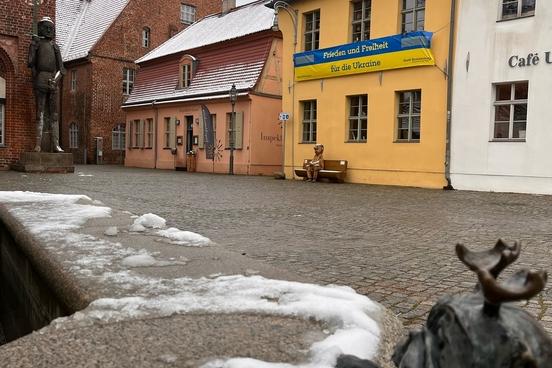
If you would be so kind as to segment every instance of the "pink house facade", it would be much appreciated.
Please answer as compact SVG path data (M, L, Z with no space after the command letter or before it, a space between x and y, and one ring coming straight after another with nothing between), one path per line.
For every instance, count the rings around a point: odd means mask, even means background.
M278 118L281 107L281 63L282 45L280 33L272 31L273 11L264 7L262 0L248 5L232 9L226 13L208 16L195 23L137 61L139 67L133 91L123 106L126 113L127 141L125 166L136 167L223 173L229 172L230 158L230 133L234 133L233 170L234 174L253 175L270 175L282 168L282 133ZM205 144L208 129L205 125L207 110L213 123L214 137L214 146ZM229 93L233 84L237 90L237 98L234 105L235 121L232 129L232 106Z

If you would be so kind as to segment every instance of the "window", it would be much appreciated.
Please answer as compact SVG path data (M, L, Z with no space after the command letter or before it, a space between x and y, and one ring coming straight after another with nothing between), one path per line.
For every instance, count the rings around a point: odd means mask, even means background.
M112 133L112 150L125 150L125 124L118 124L113 128Z
M70 149L74 149L78 148L78 125L75 123L71 123L69 129L69 147Z
M302 141L304 143L312 143L316 142L316 127L317 105L317 100L311 100L302 102L303 112L303 117L302 124L303 128Z
M166 117L165 119L164 117L164 148L171 148L171 131L172 133L171 124L171 118Z
M528 97L528 81L505 84L499 84L495 85L494 121L494 129L493 138L497 140L525 139L526 135Z
M365 142L367 139L367 123L368 101L368 95L360 95L358 96L351 96L348 98L349 102L349 126L348 141L353 142Z
M132 123L132 128L133 134L132 141L132 145L134 148L138 148L143 147L143 122L140 120L134 120Z
M4 78L0 77L0 146L4 146L6 144L5 131L6 109L5 110L6 94L6 82Z
M243 149L243 112L235 112L234 117L234 121L233 138L234 138L233 145L235 149ZM226 148L230 148L231 119L232 114L227 112L226 117Z
M304 35L305 51L314 50L319 49L320 18L320 11L319 10L308 13L306 13L304 17L305 21L305 31Z
M153 144L153 119L149 118L151 119L146 119L145 124L145 148L152 148Z
M425 11L425 0L402 0L402 33L410 32L424 29Z
M181 23L186 24L191 24L195 22L196 16L196 10L195 6L190 5L186 4L181 4L181 9L180 13Z
M125 95L129 95L132 91L134 83L135 77L135 70L127 68L123 68L123 94Z
M534 15L535 11L535 6L536 0L502 0L501 9L501 19L504 20L517 18L521 17Z
M148 27L144 27L142 31L142 45L144 48L148 48L150 45L150 30Z
M77 72L76 70L72 70L71 73L71 91L74 92L76 91L77 87Z
M0 99L0 146L6 145L5 144L5 99L1 98Z
M397 119L398 124L397 137L398 141L420 141L420 126L421 122L420 118L421 114L421 90L414 90L412 91L408 91L398 92L398 101L399 103Z
M191 80L192 65L188 63L182 64L182 68L181 72L182 77L181 82L182 89L183 88L189 87Z
M371 0L357 0L352 3L353 10L352 13L352 41L356 42L370 39L370 29L371 7Z

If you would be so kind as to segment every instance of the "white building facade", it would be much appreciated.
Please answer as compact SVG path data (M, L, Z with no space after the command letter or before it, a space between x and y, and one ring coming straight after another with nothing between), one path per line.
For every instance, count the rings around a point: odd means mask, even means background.
M451 180L454 188L468 190L552 194L552 0L463 0L459 2L453 85L451 139Z

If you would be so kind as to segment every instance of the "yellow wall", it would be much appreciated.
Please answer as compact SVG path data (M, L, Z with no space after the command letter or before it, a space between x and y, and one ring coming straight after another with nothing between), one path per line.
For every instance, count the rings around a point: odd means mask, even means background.
M301 144L302 116L300 101L317 99L317 142L325 146L325 159L348 159L349 165L346 181L350 182L439 188L446 184L444 176L447 82L443 71L447 65L450 9L450 0L426 0L425 21L425 30L433 32L432 51L436 60L436 66L417 67L300 82L294 82L293 65L293 53L304 51L302 37L304 28L302 14L320 8L320 48L331 47L351 42L350 29L350 2L345 0L300 0L292 3L298 11L298 41L294 51L292 19L287 12L279 10L279 25L284 35L283 66L283 111L291 112L291 118L286 124L286 177L292 177L292 169L302 166L303 159L313 156L313 144ZM418 143L395 143L396 127L396 91L422 89L421 139ZM400 20L401 0L372 0L371 39L400 34ZM348 109L347 96L368 94L368 138L366 143L346 143L348 130Z

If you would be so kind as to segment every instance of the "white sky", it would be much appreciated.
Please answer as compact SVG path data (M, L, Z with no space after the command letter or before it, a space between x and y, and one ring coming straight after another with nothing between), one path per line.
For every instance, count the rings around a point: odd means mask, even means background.
M254 1L257 1L255 0L236 0L236 6L239 6L250 3Z

